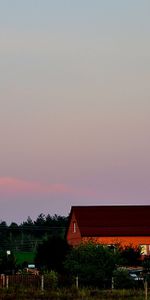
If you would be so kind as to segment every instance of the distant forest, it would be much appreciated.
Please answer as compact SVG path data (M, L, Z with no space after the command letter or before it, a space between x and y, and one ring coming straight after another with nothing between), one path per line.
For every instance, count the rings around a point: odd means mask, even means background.
M51 216L48 214L46 217L44 214L40 214L34 222L29 216L26 221L19 225L13 222L8 226L5 221L0 221L0 251L5 251L9 250L15 252L22 251L27 252L31 252L36 251L37 246L45 240L51 237L55 236L64 238L68 219L68 217L61 216L57 215Z

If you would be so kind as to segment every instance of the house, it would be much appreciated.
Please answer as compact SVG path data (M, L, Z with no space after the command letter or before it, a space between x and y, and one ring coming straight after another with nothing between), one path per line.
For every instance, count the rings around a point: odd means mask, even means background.
M129 245L136 246L141 246L144 254L150 255L150 206L73 206L71 209L66 236L68 243L73 246L79 245L82 242L92 240L98 243L109 245L114 245L119 243L123 246Z

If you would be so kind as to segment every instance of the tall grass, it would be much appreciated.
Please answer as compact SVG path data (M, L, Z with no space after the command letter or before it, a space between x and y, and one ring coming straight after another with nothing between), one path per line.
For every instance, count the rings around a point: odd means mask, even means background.
M127 299L138 300L144 300L144 291L142 290L106 290L90 289L86 288L82 289L76 289L75 287L68 289L64 288L60 289L46 290L45 291L37 290L30 288L21 288L18 287L14 288L4 289L0 289L0 299L7 300L24 300L28 299L45 300L103 300L107 299L112 300L116 299L119 300ZM150 294L147 299L150 300Z

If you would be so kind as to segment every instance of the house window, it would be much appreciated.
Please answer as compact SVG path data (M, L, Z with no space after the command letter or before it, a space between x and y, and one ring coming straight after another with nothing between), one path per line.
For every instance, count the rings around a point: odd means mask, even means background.
M73 233L76 233L76 222L73 222Z
M147 245L140 245L141 249L142 256L143 255L147 255Z

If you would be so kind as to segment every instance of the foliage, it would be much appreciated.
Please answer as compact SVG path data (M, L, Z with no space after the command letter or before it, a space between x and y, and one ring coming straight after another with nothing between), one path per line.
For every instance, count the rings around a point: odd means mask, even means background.
M131 299L142 300L143 298L143 291L139 290L131 289L133 290L101 290L95 289L93 290L85 288L83 289L78 289L78 291L74 289L54 289L41 291L40 289L30 288L32 287L25 288L18 286L13 288L13 287L7 289L1 288L0 289L0 293L1 297L0 299L19 300L34 299L38 299L49 300L47 299L56 300L93 300L106 299L108 300L117 299L121 300L126 299Z
M0 241L1 239L0 247L0 251L5 251L9 249L14 252L35 252L37 245L50 236L59 236L64 237L68 218L63 216L53 215L55 216L50 216L49 213L46 217L44 214L40 214L34 222L29 216L26 221L19 225L13 222L8 226L6 222L1 220L0 225Z
M12 252L9 256L6 252L7 251L1 251L0 254L0 274L13 274L15 272L16 268L16 262L15 257Z
M144 269L145 272L150 273L150 256L146 256L148 257L145 257L142 263L142 265Z
M150 256L146 257L145 257L142 263L143 268L143 272L144 278L150 282Z
M46 286L46 288L54 289L55 288L58 286L58 273L52 270L51 271L45 272L44 273L44 286Z
M125 266L139 266L141 263L141 259L140 261L141 255L141 248L139 246L135 247L132 246L132 245L128 245L130 246L121 247L120 246L118 250L120 254L121 264Z
M105 247L101 245L97 245L91 242L90 243L82 244L80 246L73 248L71 252L68 255L64 263L66 271L71 274L79 277L79 282L81 285L88 286L94 286L103 287L110 286L111 278L112 278L112 274L118 261L118 254L116 253L111 249L105 246Z
M35 260L36 265L41 269L48 270L53 270L58 272L62 272L63 270L63 262L70 248L65 240L60 237L50 237L50 238L44 241L43 242L43 243L38 245L37 250L37 252Z
M119 268L119 269L114 270L113 275L114 281L114 285L115 289L127 289L135 287L135 282L129 274L128 270L127 270L123 268Z

